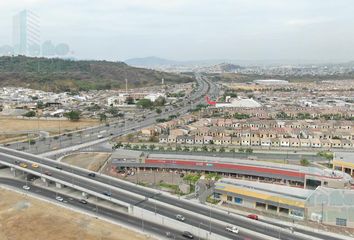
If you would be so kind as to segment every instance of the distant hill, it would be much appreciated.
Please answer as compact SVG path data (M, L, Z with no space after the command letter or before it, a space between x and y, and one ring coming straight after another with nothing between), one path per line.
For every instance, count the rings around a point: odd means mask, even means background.
M238 70L242 69L244 68L239 65L232 64L226 63L221 63L223 64L219 64L215 67L217 67L223 72L234 72Z
M0 57L0 87L6 86L25 87L55 92L68 91L121 88L125 88L125 79L128 79L128 85L132 88L147 86L157 85L161 83L163 77L166 83L178 83L189 82L193 80L190 76L174 74L140 68L132 67L122 62L94 61L78 61L58 59L38 58L34 58L22 56L14 57Z
M134 58L128 59L124 61L125 63L132 66L149 67L164 66L171 65L175 65L180 64L180 62L172 60L165 59L152 56L148 57L140 58Z

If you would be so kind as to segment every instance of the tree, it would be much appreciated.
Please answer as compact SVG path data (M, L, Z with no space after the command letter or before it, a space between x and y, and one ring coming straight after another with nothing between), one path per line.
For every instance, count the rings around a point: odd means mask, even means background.
M152 100L146 99L140 99L136 104L137 106L145 109L148 108L152 108L153 104L151 101Z
M223 147L222 146L219 150L220 153L224 153L225 152L225 148Z
M102 113L99 114L100 118L100 122L104 122L108 119L107 118L106 114Z
M157 108L156 111L156 113L160 114L162 111L160 108Z
M37 105L36 103L38 109L43 109L45 106L43 102L41 101L37 101Z
M304 158L300 160L300 164L303 166L307 166L311 163L306 159Z
M152 152L155 148L155 145L153 144L149 146L149 148Z
M183 151L188 152L191 150L186 146L183 148Z
M246 151L244 152L249 153L253 153L253 149L252 148L248 148L244 150Z
M35 117L36 116L36 112L34 111L30 111L28 112L22 116L29 117Z
M207 152L208 152L208 147L204 145L202 147L202 151Z
M154 105L157 106L164 106L166 102L166 99L164 97L160 96L155 100Z
M65 113L64 112L64 116L68 118L71 121L79 121L81 113L78 111L72 110L72 111Z

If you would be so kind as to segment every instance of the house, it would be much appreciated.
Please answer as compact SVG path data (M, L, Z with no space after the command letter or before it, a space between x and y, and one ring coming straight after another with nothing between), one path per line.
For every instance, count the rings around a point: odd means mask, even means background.
M250 138L248 137L244 138L246 137L241 137L241 145L244 146L249 146L250 144Z
M260 140L260 145L263 147L270 147L271 145L271 140L268 138L264 138Z
M351 148L353 146L351 141L347 139L342 139L341 142L341 144L343 148Z
M272 138L271 141L271 146L275 147L279 147L280 145L280 140L277 138Z
M178 136L172 135L170 134L168 137L168 143L176 143L176 137Z
M290 142L289 139L285 138L281 138L283 139L280 139L280 146L283 147L289 147L290 146Z
M176 137L176 141L178 144L182 144L186 143L186 138L189 136L183 135L182 136L178 136Z
M312 139L310 140L311 144L311 147L314 148L318 148L322 147L320 139Z
M232 141L231 137L224 137L223 140L223 144L228 145L232 143Z
M186 144L194 144L195 142L195 137L193 136L186 136L185 141Z
M331 144L330 140L326 139L322 139L320 140L321 142L321 146L324 148L331 148Z
M201 144L199 145L204 144L204 137L202 136L194 136L194 143L197 144Z
M300 146L302 147L306 147L306 148L311 146L311 143L309 139L300 139Z
M237 146L241 146L241 138L239 137L232 137L232 144Z
M260 138L258 137L252 137L251 140L251 145L254 146L259 146L260 144Z
M167 143L168 141L168 136L166 135L160 135L159 138L159 143Z
M209 136L205 136L203 140L204 140L204 144L209 144L213 141L213 137Z
M290 143L290 147L300 147L300 140L297 138L291 138L289 139Z
M330 139L331 143L331 147L334 148L341 148L342 147L342 143L341 140L337 139Z

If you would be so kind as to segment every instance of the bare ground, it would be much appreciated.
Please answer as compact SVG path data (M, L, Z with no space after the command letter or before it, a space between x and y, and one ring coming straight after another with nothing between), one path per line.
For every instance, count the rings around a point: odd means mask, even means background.
M0 132L12 132L16 131L37 130L46 131L52 134L59 134L59 127L61 132L72 130L76 130L92 126L98 125L99 121L95 120L83 119L79 121L75 122L67 120L33 120L23 119L4 117L0 117Z
M0 189L0 240L90 240L135 240L152 239L148 237L117 225L106 222L86 215L71 211L55 205L46 202L4 189Z
M110 153L77 153L79 154L74 154L64 157L61 161L72 165L87 169L93 171L98 171L103 165L111 155Z

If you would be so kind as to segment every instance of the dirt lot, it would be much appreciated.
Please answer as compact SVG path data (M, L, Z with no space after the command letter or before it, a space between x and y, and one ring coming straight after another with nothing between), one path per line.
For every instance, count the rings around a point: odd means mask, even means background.
M11 132L16 131L35 130L39 129L43 131L46 131L52 134L57 134L59 131L59 124L60 126L60 131L63 132L70 130L75 130L97 125L99 124L99 121L93 120L81 120L77 122L73 122L68 120L63 120L59 121L55 120L30 120L20 119L14 118L0 117L0 132Z
M100 168L110 156L112 154L108 153L80 153L76 154L73 154L65 157L60 161L73 165L93 171L98 171Z
M52 204L48 203L13 192L8 190L0 189L0 240L84 240L141 240L149 238L122 227L102 221L86 215L77 213Z

